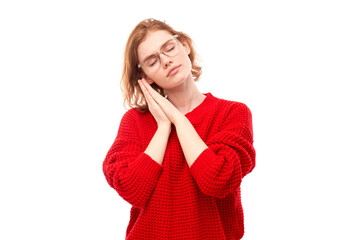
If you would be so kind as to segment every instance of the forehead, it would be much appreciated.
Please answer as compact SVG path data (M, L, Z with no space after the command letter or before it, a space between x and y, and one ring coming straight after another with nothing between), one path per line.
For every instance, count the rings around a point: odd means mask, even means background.
M138 55L141 60L150 54L151 54L159 50L159 49L163 43L170 39L172 35L167 31L165 30L159 30L155 31L149 31L146 36L144 41L138 46Z

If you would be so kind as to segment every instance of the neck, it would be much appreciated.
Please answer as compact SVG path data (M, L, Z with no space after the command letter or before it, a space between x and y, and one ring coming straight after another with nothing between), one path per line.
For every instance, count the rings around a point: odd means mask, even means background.
M165 90L165 94L167 95L167 99L182 113L185 115L187 113L191 111L199 105L204 100L206 96L201 93L198 89L193 79L191 73L188 78L180 85L174 88Z

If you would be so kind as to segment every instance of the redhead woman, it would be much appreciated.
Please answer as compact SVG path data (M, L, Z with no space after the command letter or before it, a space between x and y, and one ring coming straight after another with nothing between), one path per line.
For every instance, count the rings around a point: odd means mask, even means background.
M242 179L255 168L255 151L253 144L252 113L245 103L218 98L209 93L201 93L195 83L201 75L201 69L196 60L196 54L191 38L183 32L177 31L164 22L153 19L146 19L138 24L131 33L126 44L124 56L124 65L121 86L125 103L130 106L121 119L116 137L103 162L103 171L109 185L126 201L131 205L130 218L125 237L128 240L153 239L217 239L241 239L244 234L244 221L240 187Z

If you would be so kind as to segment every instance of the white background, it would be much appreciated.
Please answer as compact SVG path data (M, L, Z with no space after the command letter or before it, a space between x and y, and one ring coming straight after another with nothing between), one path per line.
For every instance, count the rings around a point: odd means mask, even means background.
M174 28L191 36L202 59L203 73L197 85L202 93L211 92L214 96L246 103L253 113L254 146L257 151L257 165L253 172L244 178L242 185L242 199L245 217L245 240L360 239L359 176L359 127L360 33L360 9L357 1L327 1L313 0L291 1L216 1L125 1L28 1L13 1L0 2L0 47L1 161L0 172L1 196L0 201L1 239L124 239L131 206L108 185L102 171L102 162L115 138L121 118L125 111L119 86L122 68L123 52L127 38L137 23L148 17L164 20Z

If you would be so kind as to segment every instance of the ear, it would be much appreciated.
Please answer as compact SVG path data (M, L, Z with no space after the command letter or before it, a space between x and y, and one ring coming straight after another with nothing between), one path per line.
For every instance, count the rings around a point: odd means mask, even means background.
M150 78L142 71L141 72L141 77L145 79L147 81L150 86L154 81Z
M183 43L182 41L182 44L184 48L187 55L189 55L191 52L191 50L187 42L186 41L185 39Z

